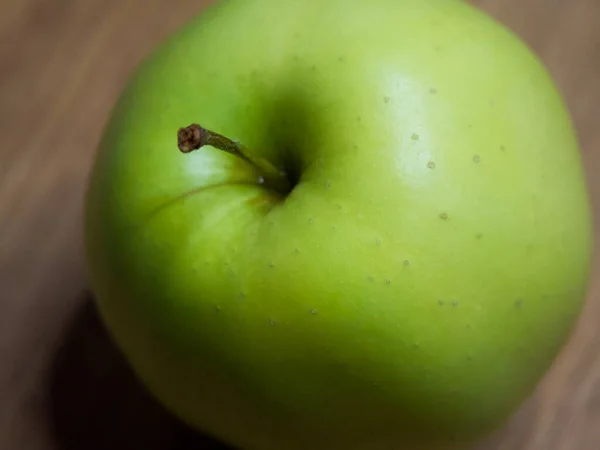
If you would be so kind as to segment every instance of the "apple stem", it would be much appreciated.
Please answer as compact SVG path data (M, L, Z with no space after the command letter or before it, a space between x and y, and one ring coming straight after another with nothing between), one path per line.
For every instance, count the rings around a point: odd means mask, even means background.
M247 147L224 136L212 131L206 129L197 124L192 124L187 127L178 129L178 147L182 153L189 153L202 147L207 145L234 155L249 163L259 170L261 175L256 182L259 184L263 184L272 188L284 194L288 193L290 189L290 184L285 172L278 169L267 160L251 152Z

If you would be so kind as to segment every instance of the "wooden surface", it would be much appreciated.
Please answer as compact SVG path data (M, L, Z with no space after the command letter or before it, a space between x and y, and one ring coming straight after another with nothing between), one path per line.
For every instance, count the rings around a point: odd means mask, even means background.
M189 431L159 408L137 384L105 336L90 305L82 266L81 219L83 188L103 123L132 68L152 47L205 5L203 0L3 0L0 9L0 450L182 450L223 448L218 444ZM600 0L483 0L475 2L516 31L541 55L566 98L580 136L596 220L600 209L600 62ZM572 339L534 396L497 435L481 445L480 450L600 450L600 265L596 263L587 307Z

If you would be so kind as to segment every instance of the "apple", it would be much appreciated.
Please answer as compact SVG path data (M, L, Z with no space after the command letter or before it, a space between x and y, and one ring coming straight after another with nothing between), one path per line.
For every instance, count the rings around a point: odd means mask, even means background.
M86 197L85 235L90 280L103 321L140 380L177 418L237 448L248 450L321 450L462 449L503 423L534 389L569 337L586 296L592 246L591 216L577 138L566 105L543 64L514 34L482 12L461 1L439 0L224 0L213 4L160 45L137 69L115 107L101 141Z

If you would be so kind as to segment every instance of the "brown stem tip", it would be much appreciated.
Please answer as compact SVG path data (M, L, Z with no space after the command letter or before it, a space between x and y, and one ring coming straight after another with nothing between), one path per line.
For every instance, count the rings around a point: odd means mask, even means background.
M181 152L188 153L194 150L198 149L207 144L207 138L205 130L198 124L193 124L189 126L178 130L178 146Z

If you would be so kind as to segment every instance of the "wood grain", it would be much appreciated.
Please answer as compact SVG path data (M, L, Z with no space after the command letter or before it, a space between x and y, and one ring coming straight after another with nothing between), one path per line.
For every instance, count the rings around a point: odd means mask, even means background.
M100 327L85 289L81 240L81 220L83 189L98 139L112 106L129 74L144 55L208 2L200 0L6 0L0 3L0 450L89 450L218 449L224 446L191 432L165 413L136 382ZM600 0L480 0L476 3L522 36L543 59L564 94L578 130L597 224L600 207L600 72ZM538 390L506 426L477 450L600 450L600 266L597 262L586 308L573 337Z

